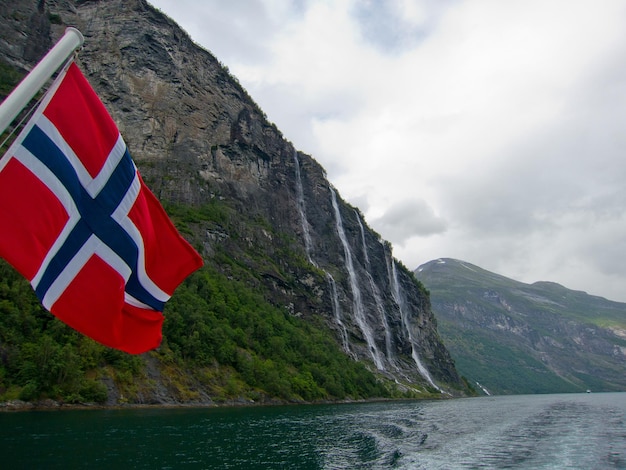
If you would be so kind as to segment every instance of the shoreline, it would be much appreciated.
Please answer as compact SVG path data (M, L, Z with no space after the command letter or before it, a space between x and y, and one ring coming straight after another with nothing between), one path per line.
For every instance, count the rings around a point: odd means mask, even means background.
M88 403L65 403L50 399L41 400L36 402L28 402L20 400L11 400L4 402L0 402L0 413L39 411L101 410L146 409L205 408L229 408L308 405L331 405L386 402L419 401L450 399L455 397L442 397L431 396L422 398L386 398L382 397L367 399L324 400L308 402L304 401L290 401L275 399L257 402L250 400L238 399L221 402L198 402L176 403L124 403L110 404Z

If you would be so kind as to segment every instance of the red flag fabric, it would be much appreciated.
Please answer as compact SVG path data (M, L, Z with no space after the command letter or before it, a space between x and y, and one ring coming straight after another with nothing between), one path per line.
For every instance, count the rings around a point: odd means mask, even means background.
M192 272L202 265L202 258L179 234L158 201L142 181L116 125L78 67L73 62L53 85L33 117L0 162L0 255L28 279L45 308L73 328L105 345L131 353L141 353L159 346L162 338L163 307L178 285Z

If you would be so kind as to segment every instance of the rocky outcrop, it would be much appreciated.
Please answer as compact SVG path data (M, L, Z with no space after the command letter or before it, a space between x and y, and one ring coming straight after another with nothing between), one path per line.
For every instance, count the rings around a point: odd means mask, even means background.
M218 247L258 274L271 302L285 306L293 315L322 316L335 332L346 353L368 364L370 368L410 387L437 389L464 389L453 362L440 339L427 294L411 272L392 258L391 247L369 228L358 210L345 203L331 186L322 167L311 157L296 150L213 55L196 45L175 23L142 0L69 1L65 0L32 2L11 0L0 6L4 18L0 51L10 64L28 70L39 56L69 25L78 27L87 38L77 61L113 116L147 184L164 203L200 206L216 200L225 201L243 220L226 227L212 222L192 234L208 264Z

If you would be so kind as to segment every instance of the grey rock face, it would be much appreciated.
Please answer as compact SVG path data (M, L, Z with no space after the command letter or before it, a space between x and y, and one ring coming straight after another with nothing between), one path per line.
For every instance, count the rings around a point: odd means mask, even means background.
M394 379L418 386L463 388L450 355L440 340L427 293L411 273L392 258L390 245L371 230L356 210L337 196L338 212L332 207L331 188L323 168L310 156L297 152L215 57L194 43L175 23L142 0L71 1L65 0L32 2L12 0L0 5L1 23L0 53L13 65L27 70L70 24L79 28L85 36L85 45L76 60L114 118L146 182L162 202L199 206L217 198L226 202L247 220L264 220L270 225L241 225L237 237L231 236L231 228L213 225L200 235L207 263L217 247L228 249L232 256L248 260L274 303L282 305L295 315L321 315L334 330L340 345L344 328L347 353ZM280 252L286 249L300 254L303 263L287 265ZM251 250L275 261L276 268L249 261ZM337 229L338 213L349 250L345 250ZM360 321L355 313L355 296L359 296L363 311ZM416 357L427 370L427 376L417 367ZM14 11L20 20L10 20Z

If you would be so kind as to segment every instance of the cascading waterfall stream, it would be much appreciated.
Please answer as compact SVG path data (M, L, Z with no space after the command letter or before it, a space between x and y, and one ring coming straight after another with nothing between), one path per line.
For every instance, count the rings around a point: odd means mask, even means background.
M355 212L360 230L363 249L364 260L365 260L366 273L378 312L379 312L385 335L386 356L389 363L397 369L395 362L393 353L391 331L387 319L387 317L383 302L378 288L371 274L372 271L366 242L364 228L359 213L355 210Z
M333 311L334 317L336 322L340 329L341 334L342 344L344 351L351 356L356 360L356 355L351 352L349 345L348 337L348 333L346 328L342 321L341 308L338 299L338 295L335 281L330 273L326 272L327 279L331 288Z
M308 221L306 215L304 193L302 184L299 160L297 155L297 151L295 149L293 154L296 177L296 186L297 204L302 227L307 257L310 263L315 265L311 257L312 243Z
M335 213L336 225L337 231L344 250L345 266L348 273L353 299L353 312L358 325L365 338L369 351L376 366L380 370L384 370L384 366L377 347L375 343L371 329L367 323L359 286L353 263L351 251L345 233L341 216L337 202L334 189L330 187L332 205Z
M317 263L312 258L312 239L310 233L309 225L306 213L305 201L299 161L295 148L293 154L296 179L296 198L304 238L306 254L309 262L313 265L317 267ZM335 281L331 274L323 270L326 275L330 288L333 313L334 318L339 328L341 336L344 351L356 360L356 355L350 350L347 330L342 320L342 315Z
M422 363L420 359L412 336L407 314L406 309L406 303L400 287L395 261L391 258L390 262L391 266L391 276L392 294L400 310L402 323L405 329L411 346L412 356L419 372L429 383L433 387L439 391L442 391L435 383L427 369Z

